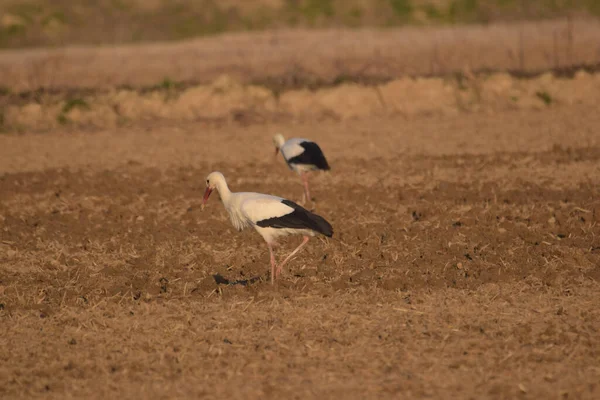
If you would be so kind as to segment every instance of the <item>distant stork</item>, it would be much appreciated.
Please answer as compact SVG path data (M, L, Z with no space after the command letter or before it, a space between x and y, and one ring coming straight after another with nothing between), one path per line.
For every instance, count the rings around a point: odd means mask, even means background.
M288 200L279 197L263 194L248 192L241 192L235 193L231 192L222 173L218 172L211 172L206 179L206 189L203 197L202 210L207 202L210 195L214 189L218 191L224 206L228 213L232 224L239 232L247 227L254 227L266 242L270 253L271 273L271 284L279 276L283 267L308 241L310 237L320 233L331 238L333 234L332 226L323 218ZM277 238L293 234L303 234L303 242L277 266L272 248Z
M303 197L300 203L304 205L306 201L311 201L307 173L314 170L330 170L330 167L322 151L317 143L301 138L293 138L286 141L281 134L277 134L273 137L273 141L276 148L275 153L275 157L280 150L289 168L299 174L302 180L304 187L304 192Z

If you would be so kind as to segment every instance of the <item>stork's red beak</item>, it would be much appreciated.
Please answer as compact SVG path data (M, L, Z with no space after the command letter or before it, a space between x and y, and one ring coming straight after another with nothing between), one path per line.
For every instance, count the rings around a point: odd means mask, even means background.
M209 187L206 187L206 189L204 193L203 200L201 208L204 209L204 207L207 202L209 197L213 190Z

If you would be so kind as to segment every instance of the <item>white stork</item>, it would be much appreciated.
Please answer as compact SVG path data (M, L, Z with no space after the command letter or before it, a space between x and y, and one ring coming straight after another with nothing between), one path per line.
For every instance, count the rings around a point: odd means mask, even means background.
M320 233L331 238L333 234L332 226L323 218L288 200L278 197L264 194L248 192L241 192L235 193L231 192L222 173L218 172L211 172L206 179L206 189L203 197L202 210L214 188L218 191L224 206L228 213L232 224L239 232L247 227L254 227L266 242L270 253L271 273L271 284L279 275L283 267L308 241L310 237ZM303 234L303 242L278 265L276 264L273 249L276 239L291 234Z
M307 201L311 201L308 182L308 172L316 170L330 170L330 167L322 151L317 143L301 138L293 138L286 141L282 134L277 134L273 137L273 141L276 148L275 153L275 157L280 150L289 168L299 174L302 180L304 187L304 193L300 204L304 204Z

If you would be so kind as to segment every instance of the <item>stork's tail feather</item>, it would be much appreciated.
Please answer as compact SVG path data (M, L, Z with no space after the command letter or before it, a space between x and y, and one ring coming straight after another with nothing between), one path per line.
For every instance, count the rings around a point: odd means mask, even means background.
M318 168L322 170L328 171L332 169L331 168L327 161L324 155L321 161L320 165L317 165Z
M288 200L284 200L283 203L295 209L293 214L295 214L301 218L305 227L322 234L328 237L332 237L333 233L333 229L330 223L322 217L312 212L293 202Z
M319 146L315 143L314 145L315 149L314 149L312 154L313 154L312 158L313 163L318 169L323 170L329 170L331 169L322 151Z
M321 149L317 143L308 141L301 143L300 147L304 148L304 152L298 155L287 160L288 164L297 164L314 165L317 169L322 170L330 170L330 167Z
M307 210L294 202L287 200L283 200L282 203L292 208L294 211L288 214L278 217L274 217L256 222L259 227L283 228L300 229L309 229L329 237L332 237L333 231L331 224L322 217Z
M313 230L322 234L328 237L333 237L333 229L330 223L320 216L309 211L307 211L307 215L313 224L314 225Z

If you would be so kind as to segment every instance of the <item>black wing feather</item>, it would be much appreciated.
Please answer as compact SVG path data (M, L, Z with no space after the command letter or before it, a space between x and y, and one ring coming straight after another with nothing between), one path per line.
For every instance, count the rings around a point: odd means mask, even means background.
M280 217L276 217L258 221L256 224L261 227L269 227L279 229L285 228L296 229L309 229L329 237L332 237L333 231L332 225L322 217L307 210L295 203L288 200L283 200L282 203L294 209L293 212Z
M323 170L330 170L330 167L323 153L317 143L306 141L299 144L300 146L304 148L304 152L298 155L287 160L289 164L298 164L315 165L318 169Z

